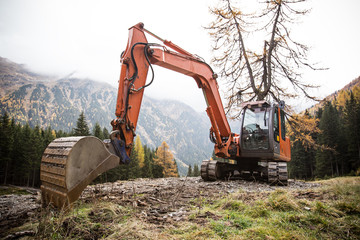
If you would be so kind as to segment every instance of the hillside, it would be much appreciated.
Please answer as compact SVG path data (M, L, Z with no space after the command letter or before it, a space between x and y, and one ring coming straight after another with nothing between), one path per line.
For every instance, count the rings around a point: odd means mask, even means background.
M58 79L33 73L20 65L0 57L0 101L1 113L8 112L10 116L22 124L29 122L30 126L38 125L43 127L50 126L54 129L70 132L74 127L81 111L85 113L90 129L99 121L100 126L110 129L110 122L114 117L117 89L107 84L93 81L89 79L80 79L69 77ZM206 115L198 113L188 106L178 101L164 100L155 100L144 96L137 129L137 134L141 139L142 143L154 148L160 146L163 141L167 142L176 157L180 173L185 175L189 164L198 164L211 156L213 146L208 137L210 123Z
M353 91L355 98L360 99L360 75L359 77L355 79L343 87L343 88L336 91L323 99L322 101L307 109L308 112L313 115L317 112L318 109L323 107L325 102L329 101L334 102L335 102L335 105L344 107L347 96L349 93L349 91Z

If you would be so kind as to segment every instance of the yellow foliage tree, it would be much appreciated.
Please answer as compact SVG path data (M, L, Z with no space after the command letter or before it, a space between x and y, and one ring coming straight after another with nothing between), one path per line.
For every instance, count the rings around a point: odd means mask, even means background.
M157 150L155 154L155 157L154 162L162 167L163 167L163 173L164 177L178 177L179 175L177 171L176 161L175 163L174 157L167 143L164 141L161 145Z
M139 136L138 135L135 141L135 145L134 149L137 153L138 160L139 164L139 167L142 168L144 167L144 160L145 156L144 149L143 147Z
M288 125L288 136L292 139L291 143L294 144L295 142L300 141L303 146L305 147L305 149L311 148L315 148L319 147L316 143L312 136L312 134L316 134L320 133L320 131L318 127L317 127L319 120L313 117L309 116L310 115L306 113L304 114L293 114L290 119L288 119L289 124Z

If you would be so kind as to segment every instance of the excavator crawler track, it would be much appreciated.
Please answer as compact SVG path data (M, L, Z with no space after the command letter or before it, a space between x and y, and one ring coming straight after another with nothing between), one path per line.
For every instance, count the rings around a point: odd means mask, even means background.
M40 170L40 178L42 183L41 188L42 202L44 206L51 204L59 209L67 206L73 202L78 198L85 187L95 178L101 173L119 165L119 158L108 151L105 145L101 140L94 137L67 137L56 139L50 143L43 153Z
M209 179L208 170L208 164L209 160L204 160L201 165L201 176L204 181L207 181L211 179Z
M242 179L254 181L254 180L258 180L266 182L272 185L281 185L286 186L288 182L287 163L285 162L268 162L263 166L257 168L250 171L244 171L236 165L223 162L215 161L203 160L201 167L201 176L204 181L214 181L222 179L233 180ZM233 174L236 172L238 174Z
M264 180L273 185L282 185L286 186L288 183L287 163L285 162L268 162L267 173L264 174L265 179Z

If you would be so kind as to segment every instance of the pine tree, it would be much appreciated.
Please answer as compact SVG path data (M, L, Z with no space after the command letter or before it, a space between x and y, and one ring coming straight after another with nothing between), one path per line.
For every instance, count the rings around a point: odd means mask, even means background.
M157 161L156 156L154 159L154 164L152 166L153 177L156 178L163 178L164 176L164 167L161 165L156 163Z
M104 139L108 139L110 135L110 134L106 127L104 127L103 130L103 135Z
M189 164L187 176L190 177L194 176L193 175L192 171L192 167L191 164Z
M74 135L77 136L90 136L90 131L85 117L84 112L80 112L82 113L80 114L76 124L76 128L74 130Z
M15 124L14 122L14 128L13 126L14 132L14 144L16 144L16 148L14 146L11 152L12 166L14 166L10 171L9 182L14 185L16 184L20 185L24 185L23 184L22 180L25 175L25 169L23 166L24 160L23 156L25 155L25 141L23 133L23 127L19 124Z
M142 172L142 177L147 178L152 178L153 176L153 165L152 167L153 159L152 160L153 156L151 149L149 149L145 144L144 149L144 165L141 172Z
M93 129L93 136L94 136L102 140L104 139L104 136L100 126L98 122L97 121Z
M176 177L179 177L179 174L178 167L176 159L174 159L174 167L175 165L174 173Z
M29 154L30 154L31 160L31 172L32 170L31 179L31 186L35 188L35 184L39 182L39 178L38 180L40 166L41 158L44 148L42 142L41 134L41 130L39 126L35 126L35 127L31 132L31 136L30 140L32 144L32 147Z
M134 146L131 152L130 158L131 158L130 164L128 166L128 179L135 179L139 177L140 177L141 172L140 171L139 160L137 151L135 151L135 147Z
M43 132L43 145L44 149L56 138L56 134L55 131L52 130L51 127L47 127Z
M200 173L199 168L197 164L194 164L194 168L193 175L195 177L200 176Z
M24 161L22 162L22 166L24 173L23 177L27 177L24 179L26 182L26 186L29 187L30 185L30 178L32 173L33 157L34 154L32 152L33 147L33 143L31 141L32 130L29 125L28 122L23 128L22 135L23 140L24 138L23 145L24 149L23 153L22 158Z
M360 100L358 101L356 100L352 91L351 90L350 97L346 101L344 109L344 127L346 134L347 149L348 151L347 155L348 159L349 168L356 171L360 166Z
M302 142L296 141L291 148L291 160L288 165L290 178L301 179L305 179L306 177L306 153L305 149L301 143Z
M0 174L3 174L3 183L6 185L9 172L9 169L11 165L11 153L14 145L13 132L11 128L12 125L8 115L5 111L5 114L1 117L0 122L0 163L4 172L0 172Z
M335 107L328 101L325 105L319 125L320 130L322 131L318 138L318 142L323 145L328 147L330 150L319 149L316 154L316 175L319 177L329 176L340 175L341 157L340 159L339 150L341 153L342 148L338 148L343 140L343 134L340 130L339 114Z
M57 138L72 136L74 136L74 134L68 133L64 131L60 130L56 131L54 131L56 132L52 134Z

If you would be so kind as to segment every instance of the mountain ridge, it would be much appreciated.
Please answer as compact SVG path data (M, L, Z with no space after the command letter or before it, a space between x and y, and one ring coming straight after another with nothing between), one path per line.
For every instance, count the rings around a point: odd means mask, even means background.
M91 130L97 121L101 126L110 129L110 122L115 116L115 107L117 95L117 89L106 83L97 82L90 79L81 79L69 77L59 79L34 73L28 70L22 65L14 63L4 58L0 58L0 99L1 115L6 111L18 122L23 124L27 122L33 127L37 125L44 127L50 126L54 129L70 132L76 125L76 121L83 110ZM163 141L167 142L176 157L180 174L186 175L188 165L201 164L202 160L210 158L213 146L208 137L210 123L206 115L197 112L186 104L173 100L157 100L144 96L136 132L143 143L152 148L160 146Z
M334 92L327 96L319 102L301 112L303 112L308 111L311 115L315 115L319 108L322 108L326 102L332 101L336 102L335 105L345 106L346 97L349 93L351 90L355 95L359 95L359 96L355 96L359 98L360 98L360 82L360 76L359 76L347 84L342 88L338 90L334 91Z

